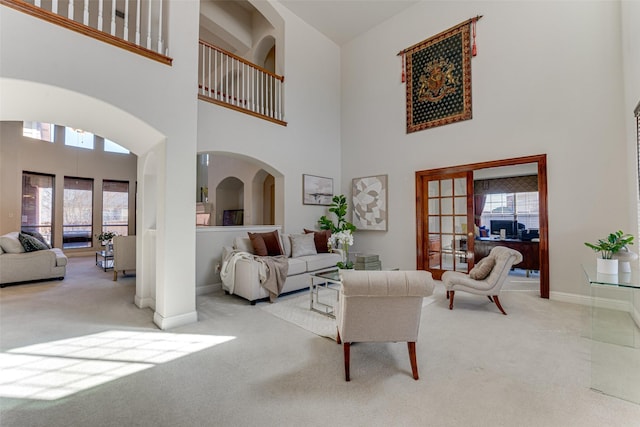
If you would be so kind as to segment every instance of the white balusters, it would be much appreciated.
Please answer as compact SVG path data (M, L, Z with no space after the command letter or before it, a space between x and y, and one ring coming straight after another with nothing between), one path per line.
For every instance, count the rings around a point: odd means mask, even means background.
M111 12L111 23L110 34L114 36L116 36L116 2L115 0L111 0L111 7L112 5Z
M124 21L123 36L123 40L128 41L129 35L128 23L129 17L129 0L125 0L125 8L123 12L124 14Z
M151 29L152 1L148 1L147 25L147 48L151 50Z
M80 0L67 0L66 9L59 12L59 0L44 1L40 0L27 0L35 6L48 10L53 13L61 15L68 19L73 20L100 31L107 31L113 36L118 37L126 41L133 39L136 45L141 46L142 21L147 23L146 34L146 48L150 49L162 54L167 52L163 38L166 33L164 29L165 22L163 14L165 0L147 0L148 8L142 8L142 0L135 0L135 5L130 10L130 0ZM76 2L82 6L82 14L76 18L75 6ZM152 16L156 11L158 15L157 22L152 22ZM110 9L110 16L106 17L110 20L110 25L105 23L105 12L108 16ZM129 23L135 26L135 31L129 29ZM118 20L122 18L123 22L119 24ZM108 26L108 30L104 30Z
M137 0L136 3L136 20L135 39L135 43L136 45L140 45L140 32L141 12L140 14L141 8L141 0Z
M199 75L198 80L201 94L218 101L277 120L282 120L284 116L282 112L282 93L283 87L282 78L261 70L257 66L225 52L206 43L200 42Z
M96 28L100 31L103 31L103 1L105 0L99 0L98 9L98 28Z
M88 26L89 24L89 0L84 0L83 17L83 24Z

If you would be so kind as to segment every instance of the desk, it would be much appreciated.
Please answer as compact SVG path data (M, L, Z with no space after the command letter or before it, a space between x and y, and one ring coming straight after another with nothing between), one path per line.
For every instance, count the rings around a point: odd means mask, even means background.
M495 239L482 238L474 240L474 261L477 265L478 261L487 256L493 247L498 246L504 246L515 250L521 253L523 257L523 261L521 263L514 265L514 267L529 270L540 270L539 251L539 242L526 241L515 239L507 239L503 240Z
M636 309L633 304L634 298L638 299L640 295L640 272L636 269L629 273L621 273L614 275L596 273L596 261L582 266L588 284L591 298L590 314L586 332L591 341L591 388L612 396L631 401L640 404L640 329L632 316Z

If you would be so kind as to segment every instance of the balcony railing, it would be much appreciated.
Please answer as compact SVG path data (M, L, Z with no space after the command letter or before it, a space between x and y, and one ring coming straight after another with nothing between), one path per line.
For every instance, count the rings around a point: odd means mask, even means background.
M210 102L274 122L285 126L283 104L283 84L284 78L220 48L201 40L199 52L199 99Z
M166 12L163 7L165 0L0 0L1 4L97 39L125 49L169 65L173 61L167 56L168 52L166 40Z

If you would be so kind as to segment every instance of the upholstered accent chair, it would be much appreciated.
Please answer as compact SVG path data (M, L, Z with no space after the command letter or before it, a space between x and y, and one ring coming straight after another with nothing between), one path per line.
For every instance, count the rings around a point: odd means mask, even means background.
M423 298L432 294L434 287L434 282L430 273L426 271L387 271L341 270L341 287L336 312L336 317L338 333L337 342L343 344L345 376L346 381L350 381L350 354L351 342L407 342L413 378L418 379L418 370L416 358L416 346L422 309Z
M114 273L113 280L117 281L118 274L119 270L124 275L128 271L132 271L136 270L136 235L131 236L115 236L113 239L113 264L114 268L113 269Z
M523 260L522 254L515 250L501 246L496 246L490 252L488 256L484 258L467 274L459 272L449 271L445 272L441 277L446 289L446 295L449 300L449 309L453 308L454 297L455 291L463 291L478 295L486 295L492 303L493 301L504 316L506 314L499 300L499 294L504 283L512 266L519 263ZM490 271L482 272L483 269L492 264L494 264ZM486 277L482 277L486 272Z

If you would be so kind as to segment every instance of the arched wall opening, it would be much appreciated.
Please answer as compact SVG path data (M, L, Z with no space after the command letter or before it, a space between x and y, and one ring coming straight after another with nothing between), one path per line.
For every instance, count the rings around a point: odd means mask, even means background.
M144 285L142 289L137 286L135 300L138 307L153 306L151 296L155 295L156 273L155 245L143 245L142 236L149 232L155 236L155 228L157 224L158 201L164 198L164 188L162 180L157 178L163 173L160 163L153 158L158 152L164 150L163 141L167 138L153 127L127 112L98 99L60 87L22 80L6 78L0 78L0 91L2 95L0 106L0 121L36 121L59 124L80 129L85 129L114 141L138 156L138 179L137 254L137 275L143 278L136 281Z
M284 176L276 169L252 157L226 152L206 152L197 154L200 158L206 154L209 160L207 166L206 177L209 190L209 203L212 204L213 218L210 225L224 225L224 210L242 209L243 221L242 225L284 225ZM231 176L235 180L228 180Z

